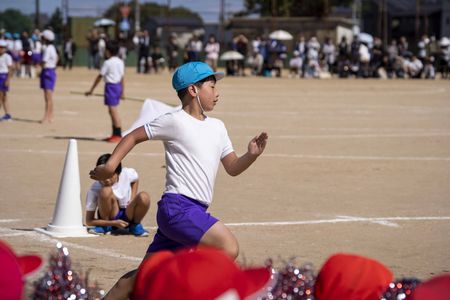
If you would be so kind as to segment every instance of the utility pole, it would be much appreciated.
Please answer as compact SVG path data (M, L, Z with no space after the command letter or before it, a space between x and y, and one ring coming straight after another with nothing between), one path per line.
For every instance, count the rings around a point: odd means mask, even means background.
M225 0L220 0L220 6L219 25L219 35L218 39L219 43L223 45L224 41L224 25L225 19L224 21L225 9Z
M421 5L420 0L416 0L416 9L415 26L415 36L416 40L418 40L420 35L420 21Z
M140 31L140 5L139 0L134 0L135 2L135 32Z
M35 27L39 29L40 29L40 0L35 0Z
M386 49L388 42L388 5L387 0L383 0L383 7L384 5L383 16L384 21L383 24L384 29L383 32L383 44Z

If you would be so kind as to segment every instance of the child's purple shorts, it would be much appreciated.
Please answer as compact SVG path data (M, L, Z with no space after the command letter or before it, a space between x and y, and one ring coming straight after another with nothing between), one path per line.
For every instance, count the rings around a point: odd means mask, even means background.
M122 95L122 87L121 83L107 83L105 84L104 97L104 104L108 106L116 106L119 104L121 95Z
M9 89L9 87L5 85L8 75L7 73L0 73L0 91L5 92L7 92Z
M158 229L154 237L153 241L147 249L147 253L152 253L163 250L175 250L179 248L198 245L203 236L218 220L206 212L207 206L197 201L180 194L166 193L158 203L157 218Z
M119 219L129 223L131 221L128 218L126 214L126 208L119 208L119 210L117 214L114 218L113 220L119 220ZM97 211L97 215L99 219L104 219L100 214L98 210Z
M31 56L31 57L33 64L38 64L42 62L42 55L41 53L37 53L33 52Z
M56 78L56 73L55 69L49 68L44 68L41 73L40 78L40 88L44 90L49 90L53 91L55 86Z

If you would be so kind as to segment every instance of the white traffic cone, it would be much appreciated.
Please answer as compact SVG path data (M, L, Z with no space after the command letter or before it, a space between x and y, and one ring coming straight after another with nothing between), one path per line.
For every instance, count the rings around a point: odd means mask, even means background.
M65 160L64 168L61 179L55 208L52 221L46 228L35 228L36 231L55 237L91 237L95 235L88 234L87 230L82 223L82 213L80 197L80 183L78 159L77 142L75 139L70 139Z

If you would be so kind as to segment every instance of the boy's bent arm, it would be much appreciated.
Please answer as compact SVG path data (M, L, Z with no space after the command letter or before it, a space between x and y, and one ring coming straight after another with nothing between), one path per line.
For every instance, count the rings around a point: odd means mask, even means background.
M232 176L236 176L240 174L248 168L257 158L264 151L267 141L268 137L267 133L263 132L258 136L254 137L249 143L247 153L246 153L240 157L237 156L235 152L230 153L222 159L222 163L224 167L228 174Z
M130 133L123 138L116 147L105 165L98 165L95 169L90 171L90 178L96 180L105 180L109 178L113 175L115 170L119 164L122 160L134 146L144 141L148 140L147 135L143 126L141 126Z
M92 94L96 86L98 85L102 78L102 76L103 75L99 74L94 81L94 82L90 90L85 93L86 96L88 96Z
M128 225L126 221L120 220L110 220L96 219L95 216L95 211L86 211L85 217L85 221L87 226L114 226L122 228L127 226Z

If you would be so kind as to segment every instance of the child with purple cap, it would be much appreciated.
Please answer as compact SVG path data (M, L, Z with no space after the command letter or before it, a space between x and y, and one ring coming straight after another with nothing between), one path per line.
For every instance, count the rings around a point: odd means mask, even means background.
M42 69L40 76L40 88L44 90L45 107L45 111L43 119L42 118L41 123L51 123L53 120L53 93L56 81L56 68L58 60L58 55L55 47L53 43L55 36L53 32L47 29L42 32L43 43L44 41L43 53L41 65Z
M10 121L12 118L10 112L9 103L7 97L7 93L9 90L10 83L10 79L12 75L13 70L13 61L11 56L6 52L7 42L4 40L0 40L0 107L2 105L5 112L4 116L0 118L0 121Z
M92 179L101 180L111 177L115 169L126 155L136 145L147 140L160 140L164 142L167 170L165 191L158 205L157 217L158 229L147 251L146 258L159 251L166 250L173 251L177 249L195 247L199 245L211 246L222 250L234 260L238 255L239 248L236 238L224 224L206 211L212 202L214 184L220 161L229 175L236 176L246 170L263 153L269 136L264 132L249 141L247 153L239 157L235 153L224 123L218 119L207 116L206 113L212 111L219 100L219 94L215 82L224 77L223 73L213 71L205 62L191 62L178 67L172 78L172 84L182 103L181 109L162 115L149 123L134 130L125 136L117 146L106 164L98 166L89 173ZM125 299L131 291L135 276L135 271L131 271L120 279L107 295L105 299Z
M104 140L104 141L115 143L119 142L122 138L121 125L121 121L118 108L120 101L124 94L124 71L125 69L124 62L117 56L119 51L119 44L115 41L109 41L106 46L106 55L107 59L103 64L99 74L96 78L90 90L85 93L86 96L90 96L103 77L105 81L104 98L104 103L108 108L112 123L112 135Z

